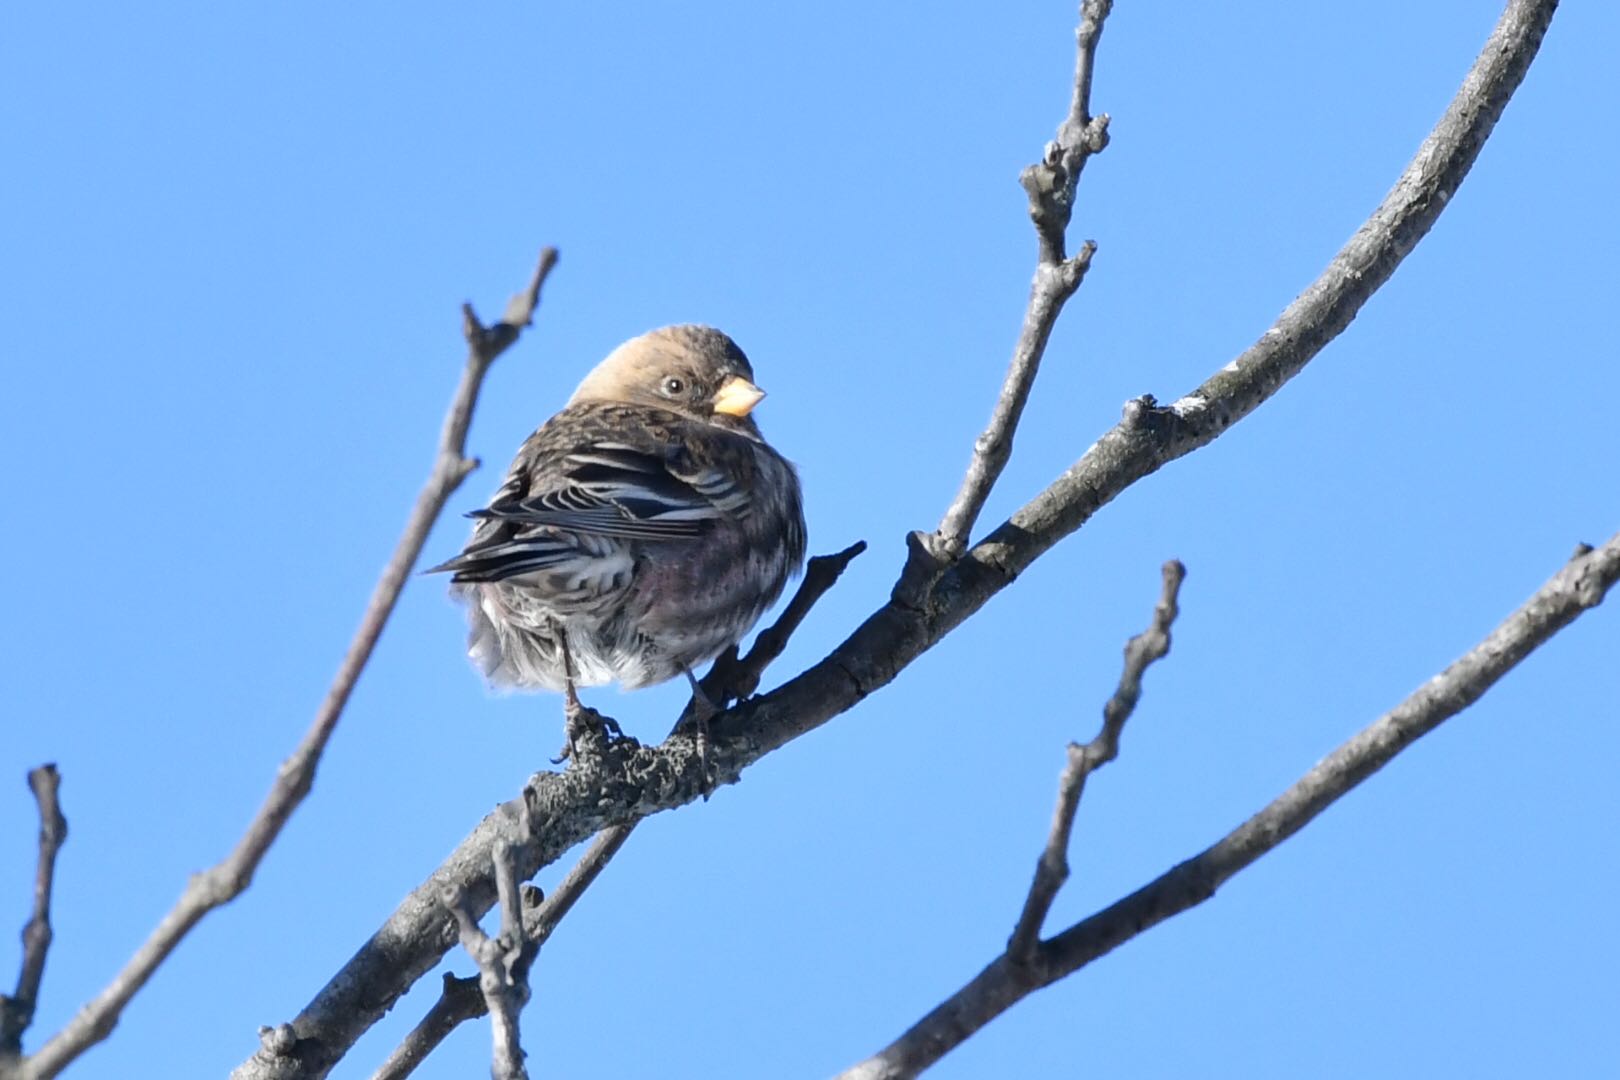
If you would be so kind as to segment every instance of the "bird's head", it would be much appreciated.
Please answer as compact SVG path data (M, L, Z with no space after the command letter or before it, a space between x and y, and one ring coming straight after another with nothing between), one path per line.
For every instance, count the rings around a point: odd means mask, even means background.
M705 325L680 325L653 330L619 346L584 378L569 402L609 401L651 406L758 437L758 429L749 414L765 395L754 383L751 365L743 351L725 333Z

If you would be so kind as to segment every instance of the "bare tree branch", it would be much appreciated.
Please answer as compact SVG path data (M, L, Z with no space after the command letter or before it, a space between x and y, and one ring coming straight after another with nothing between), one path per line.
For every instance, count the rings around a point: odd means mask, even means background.
M834 585L852 560L866 549L865 541L860 541L839 552L810 558L798 589L775 623L757 635L746 657L739 659L735 646L720 657L700 684L713 703L744 699L755 690L766 667L780 655L788 641L816 602ZM373 1076L371 1080L403 1080L460 1023L486 1014L483 996L476 992L476 981L446 975L440 997ZM596 835L582 857L540 905L525 911L525 934L539 946L544 944L559 923L625 843L636 825L634 821L605 829ZM690 704L676 723L677 731L687 721L693 708Z
M1038 260L1027 309L1009 369L986 430L977 438L964 482L933 537L922 538L928 558L913 564L914 589L963 553L977 518L1010 457L1014 434L1037 374L1051 332L1065 304L1080 285L1097 245L1088 240L1073 259L1065 256L1065 239L1080 175L1088 158L1107 146L1108 115L1090 116L1090 94L1096 49L1113 0L1083 0L1078 28L1075 77L1069 112L1058 128L1057 138L1046 146L1042 160L1026 168L1021 175L1038 239Z
M59 794L60 776L55 764L45 764L29 771L27 779L37 805L40 819L38 847L31 914L21 933L23 951L17 983L13 995L0 995L0 1077L10 1073L21 1053L21 1038L32 1022L39 996L48 952L52 939L50 909L57 855L68 834L67 822L60 809Z
M1328 266L1255 345L1172 406L1159 408L1150 396L1127 403L1123 418L1059 478L942 573L931 587L900 589L827 657L774 691L739 703L711 722L713 769L724 779L847 710L887 683L1119 493L1165 464L1208 444L1278 391L1343 328L1438 218L1467 172L1533 59L1556 6L1555 0L1512 0L1457 95L1385 201ZM443 883L465 883L473 910L487 910L494 900L488 854L497 830L492 816L478 826L424 884L407 896L376 933L290 1024L276 1030L233 1075L238 1080L322 1076L416 979L432 970L454 939L446 917L434 898ZM642 747L600 770L537 774L504 813L528 806L536 815L535 842L517 853L520 877L532 874L599 830L692 802L712 785L711 773L700 765L693 738L680 733L654 748Z
M479 985L484 1004L492 1019L493 1050L491 1074L493 1080L528 1080L521 1043L519 1017L530 995L527 979L529 965L539 945L524 934L525 917L520 909L518 883L509 845L497 841L493 853L493 866L500 898L502 930L496 939L484 933L467 907L462 889L449 885L440 899L455 921L461 943L477 964L480 972Z
M317 765L353 689L365 667L433 525L449 497L478 463L464 456L466 436L482 382L491 364L530 323L543 283L558 259L554 248L544 249L529 284L507 307L508 320L484 328L467 304L462 308L469 356L443 427L435 461L393 555L377 583L358 630L311 725L291 757L281 765L269 794L234 850L222 863L192 877L181 897L114 980L24 1064L23 1077L53 1077L75 1057L110 1033L127 1003L193 927L209 912L231 901L248 887L262 858L313 785Z
M373 1075L371 1080L403 1080L435 1050L452 1031L462 1023L487 1014L487 1006L477 977L461 977L447 971L443 977L440 997L417 1024L398 1045Z
M1141 681L1148 666L1167 655L1171 646L1170 629L1179 612L1178 599L1186 568L1173 559L1162 566L1162 590L1150 628L1128 640L1124 652L1124 667L1116 690L1105 705L1103 724L1097 735L1088 744L1069 743L1066 764L1060 778L1058 797L1045 850L1037 861L1035 874L1022 912L1009 941L1006 953L1016 961L1027 962L1033 955L1047 913L1070 873L1067 858L1074 820L1088 775L1117 757L1120 735L1140 696Z
M489 1011L487 994L480 989L480 980L445 974L440 997L377 1070L371 1080L404 1080L459 1024L486 1015ZM602 830L593 840L581 858L554 891L541 902L523 909L523 936L537 949L543 945L554 929L628 839L634 828L634 822Z
M543 902L525 914L525 933L542 946L547 941L557 926L624 844L633 829L633 823L604 830L594 838L584 854Z
M1267 806L1220 841L1107 908L1039 944L1022 961L1009 953L1000 957L882 1052L841 1074L840 1080L896 1080L917 1075L1026 995L1067 976L1151 927L1212 897L1220 885L1303 828L1321 812L1442 722L1463 711L1528 655L1587 610L1597 606L1620 577L1620 533L1596 550L1582 544L1571 561L1487 638L1389 712L1336 749Z

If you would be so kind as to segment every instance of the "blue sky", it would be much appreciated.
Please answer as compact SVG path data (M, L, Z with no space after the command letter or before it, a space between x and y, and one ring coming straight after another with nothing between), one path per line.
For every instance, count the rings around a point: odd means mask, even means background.
M562 249L536 327L492 372L469 446L489 463L458 494L426 557L447 558L516 446L615 343L665 322L713 322L743 344L771 395L758 414L769 437L802 468L814 551L871 543L771 673L776 682L818 658L888 595L907 530L936 524L991 406L1021 315L1035 250L1016 177L1061 119L1072 69L1072 3L1016 5L276 5L34 6L13 11L0 41L0 110L8 168L0 231L0 303L12 355L1 405L10 600L0 706L0 927L23 922L36 828L24 770L58 761L69 820L35 1045L108 980L196 872L229 850L318 703L424 474L460 361L459 301L494 316L546 242ZM1189 565L1173 654L1152 671L1119 760L1089 784L1052 927L1063 926L1192 855L1486 634L1585 541L1616 530L1615 198L1613 5L1567 4L1491 142L1437 227L1343 336L1275 399L1215 444L1136 486L879 695L749 772L710 802L648 821L543 952L524 1026L538 1076L825 1076L874 1051L973 973L1005 943L1043 837L1065 741L1092 734L1125 638L1145 625L1165 557ZM931 1075L1594 1076L1617 1059L1620 622L1600 608L1218 896L1015 1009ZM1168 5L1120 1L1103 40L1093 104L1114 116L1113 145L1087 168L1072 236L1099 241L1093 270L1059 326L987 525L1038 492L1143 392L1174 400L1255 339L1381 199L1459 84L1499 12L1496 2ZM492 805L513 795L560 741L555 698L490 696L461 657L462 621L437 580L413 581L301 810L243 898L196 930L77 1077L219 1076L253 1050L256 1025L288 1019ZM431 1002L430 977L360 1044L335 1076L365 1077ZM644 738L662 734L683 695L672 687L591 698ZM467 1025L418 1076L483 1075L488 1029ZM13 978L17 947L0 934L0 980Z

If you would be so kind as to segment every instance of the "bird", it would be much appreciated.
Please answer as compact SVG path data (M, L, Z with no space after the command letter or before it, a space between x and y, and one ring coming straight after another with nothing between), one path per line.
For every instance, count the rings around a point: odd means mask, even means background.
M684 675L707 706L692 670L740 641L804 565L806 529L797 469L765 440L752 413L764 396L745 352L718 328L690 324L659 328L621 344L587 374L564 407L526 439L489 505L468 514L476 523L462 553L428 571L450 573L452 594L467 605L469 656L495 688L563 691L571 749L581 708L575 688L617 683L628 691Z

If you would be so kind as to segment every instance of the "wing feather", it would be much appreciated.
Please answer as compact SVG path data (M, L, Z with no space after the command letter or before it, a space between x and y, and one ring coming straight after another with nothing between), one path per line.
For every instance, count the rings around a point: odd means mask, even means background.
M645 418L582 413L573 424L556 424L567 412L539 430L521 452L505 482L488 507L468 514L479 523L465 552L433 570L453 572L457 581L494 581L520 574L567 568L605 555L604 545L637 540L696 540L717 522L744 518L749 512L753 461L750 452L695 454L680 428L688 422L664 413Z

